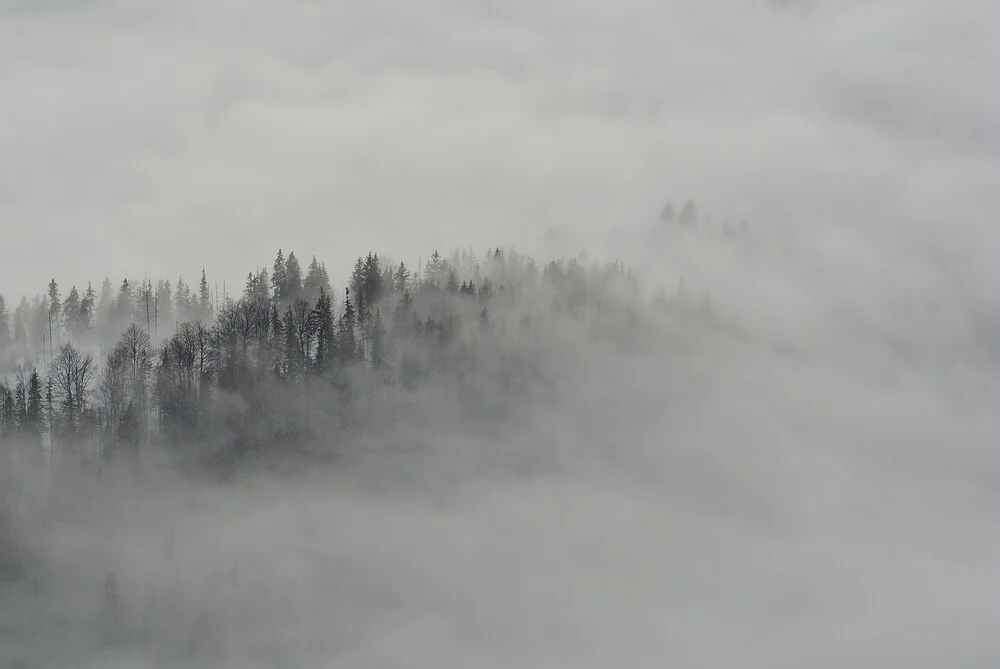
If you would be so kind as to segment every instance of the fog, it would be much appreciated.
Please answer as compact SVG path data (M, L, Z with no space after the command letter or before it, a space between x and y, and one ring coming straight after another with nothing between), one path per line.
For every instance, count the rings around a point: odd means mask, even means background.
M1000 170L995 3L779 1L465 2L274 3L0 0L0 285L10 308L57 277L61 286L144 275L195 282L202 268L236 295L248 270L270 266L277 247L325 260L340 299L355 257L374 249L415 267L436 249L516 247L540 261L581 252L600 262L621 258L637 272L638 295L613 292L585 314L551 312L529 339L514 335L523 313L548 313L550 293L524 289L515 305L489 304L496 331L468 379L435 378L411 392L379 391L354 400L358 424L342 431L322 409L300 418L316 434L302 453L219 478L180 469L155 447L143 451L140 468L112 461L99 476L67 457L60 466L8 468L0 482L11 510L8 531L26 568L23 580L0 583L0 666L25 667L866 667L995 667L1000 661L999 515L1000 302L996 298ZM707 290L719 322L711 328L655 306L659 287L672 294L680 282L696 295ZM689 228L657 219L665 200L697 203L701 222ZM113 573L120 603L108 634L107 575ZM745 221L750 232L730 239L722 226Z

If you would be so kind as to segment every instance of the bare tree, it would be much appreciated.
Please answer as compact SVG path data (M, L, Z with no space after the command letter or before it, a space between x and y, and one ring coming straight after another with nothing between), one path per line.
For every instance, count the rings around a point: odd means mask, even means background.
M96 372L93 356L89 353L84 353L71 344L62 345L59 353L52 361L50 376L54 398L58 405L60 424L65 436L77 436L87 403L92 390L91 386Z
M107 426L110 433L110 450L116 449L119 442L119 429L127 410L129 399L129 379L127 374L125 357L117 347L107 357L103 369L101 380L98 391L107 419Z

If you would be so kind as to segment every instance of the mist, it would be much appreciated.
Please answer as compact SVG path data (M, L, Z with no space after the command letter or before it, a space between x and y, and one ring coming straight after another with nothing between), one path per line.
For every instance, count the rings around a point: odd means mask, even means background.
M99 428L47 435L38 461L0 417L0 666L23 667L925 667L998 665L1000 502L1000 303L997 296L1000 89L991 85L999 11L991 2L696 2L404 3L382 0L359 6L307 3L0 2L0 289L11 317L9 349L0 333L0 374L11 389L36 368L42 383L58 371L59 346L40 347L38 317L18 342L12 316L22 293L43 316L47 284L119 288L123 276L196 284L205 267L211 306L152 328L137 291L119 314L113 301L75 336L55 334L95 356L90 400L98 417L114 403L102 376L127 325L148 336L150 404L134 438ZM189 319L226 352L226 318L260 299L276 314L258 346L274 356L274 378L248 392L216 363L211 409L197 429L172 431L160 386L161 354ZM284 336L300 324L292 297L250 285L279 249L323 261L338 346L343 344L346 301L365 293L350 271L371 250L422 275L359 309L358 344L323 368L318 342L294 362ZM450 259L462 293L427 268L435 250ZM454 342L424 346L420 337L452 316ZM371 328L377 306L391 342L383 355ZM668 199L678 212L690 200L698 216L684 222L661 214ZM538 262L537 280L523 268L528 255Z

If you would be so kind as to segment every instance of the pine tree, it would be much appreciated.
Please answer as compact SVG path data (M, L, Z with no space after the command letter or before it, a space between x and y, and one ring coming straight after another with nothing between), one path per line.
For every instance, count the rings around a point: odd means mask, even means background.
M384 292L384 287L382 283L382 273L380 267L380 260L377 254L369 252L364 262L363 268L364 274L364 302L367 306L366 317L371 318L375 307L382 299Z
M357 339L355 335L355 329L356 315L353 303L350 298L350 289L345 289L345 309L340 319L339 323L337 339L338 339L341 367L345 367L356 360L357 350Z
M54 338L59 342L60 336L60 328L59 328L61 309L61 300L58 285L53 277L48 286L48 303L50 323Z
M285 263L286 281L286 294L285 299L287 303L292 303L301 296L302 286L302 273L300 265L294 253L290 252Z
M154 334L161 332L174 332L174 314L172 290L171 284L169 280L160 280L157 284L155 303L155 314Z
M192 298L189 286L184 282L182 277L178 277L174 293L175 313L175 320L185 322L196 320L192 311Z
M676 213L674 207L670 201L667 202L660 213L660 218L663 222L668 223L673 223L676 218Z
M30 308L26 296L22 296L19 306L15 309L13 325L13 339L15 343L24 344L28 342L27 331L27 322L29 315Z
M94 319L95 307L97 296L92 284L88 282L88 285L83 297L80 302L77 324L80 332L83 337L88 337L94 328Z
M258 289L258 276L251 272L247 276L243 293L244 299L251 299Z
M430 287L440 288L445 277L444 273L447 263L442 257L438 250L435 250L429 259L427 268L425 272L426 282Z
M199 286L198 319L205 323L210 323L213 318L213 311L210 294L209 286L205 269L203 269Z
M113 291L110 279L106 277L102 283L94 320L101 342L106 341L110 339L112 330L111 325L113 320L114 302Z
M32 301L31 310L33 314L31 322L31 340L36 346L40 346L45 342L51 343L51 339L49 335L50 313L48 299L40 296L35 296Z
M0 379L0 445L5 440L13 436L17 431L17 417L14 391L6 379Z
M376 308L369 334L372 345L372 366L376 369L381 369L384 364L386 352L385 347L385 343L386 330L380 313L380 309Z
M380 281L383 297L395 294L394 268L392 264L387 258L383 257L380 262L381 268L381 274Z
M271 286L268 272L266 268L261 268L256 276L256 287L252 297L254 299L258 299L271 300Z
M273 265L273 269L271 277L271 284L273 288L273 300L281 306L287 301L288 288L286 264L283 251L279 249Z
M111 323L112 327L112 331L115 336L121 331L130 320L133 314L132 293L132 287L128 280L124 279L115 302L113 310L113 317Z
M484 278L481 286L479 287L478 294L481 300L486 301L492 298L493 294L492 282L488 278Z
M392 316L392 322L390 334L394 341L398 341L413 333L412 323L413 301L412 296L409 289L404 289L395 309Z
M37 369L33 369L25 389L24 402L24 423L21 432L23 438L34 447L41 448L44 429L44 419L42 381Z
M312 305L316 304L320 296L321 291L325 292L329 294L331 289L329 279L324 266L319 263L314 255L308 267L307 275L304 282L301 297Z
M295 378L300 370L302 362L296 330L296 326L291 304L286 309L282 322L282 330L284 337L285 369L284 370L285 376L289 378Z
M364 259L359 256L356 260L350 281L350 290L353 291L354 299L354 306L357 312L362 318L365 310L365 299L366 277Z
M393 283L394 291L401 294L405 293L411 286L411 276L409 271L404 262L401 262L393 274Z
M451 294L457 294L459 289L458 277L453 268L449 273L447 282L446 287L447 291Z
M336 343L331 300L326 291L321 286L319 295L314 312L317 334L317 345L315 359L315 368L318 374L323 375L331 371L336 354Z
M2 295L0 295L0 354L4 353L9 347L11 343L11 332L9 326L10 315L7 308L6 303Z
M50 446L54 448L58 439L62 434L62 427L59 414L54 408L53 389L52 377L51 375L46 379L45 386L46 390L45 399L44 421L47 421L47 428L50 435Z
M131 318L131 322L138 323L144 327L151 331L152 327L153 306L154 300L151 283L145 278L141 283L137 281L133 283L133 312Z
M79 325L80 313L80 298L79 293L75 285L73 285L70 292L63 302L62 307L62 314L63 324L69 337L78 339L82 333Z
M698 215L694 203L690 200L688 200L682 209L678 218L678 222L683 226L688 227L697 225L698 221Z
M19 432L23 432L26 423L27 413L27 398L28 376L26 369L20 365L15 373L15 386L14 390L15 412L15 421L18 427Z

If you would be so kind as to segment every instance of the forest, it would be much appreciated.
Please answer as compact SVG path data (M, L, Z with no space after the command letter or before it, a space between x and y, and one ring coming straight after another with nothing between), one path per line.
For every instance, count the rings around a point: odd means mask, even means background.
M195 290L184 280L123 280L117 288L106 278L100 288L72 286L64 297L56 278L31 302L24 296L12 313L0 297L0 359L7 373L0 385L0 445L6 457L39 464L69 458L91 468L154 448L176 457L178 465L224 474L248 459L293 457L305 448L316 454L334 455L344 434L379 420L377 399L398 391L414 390L427 381L447 379L456 388L455 398L482 419L501 408L478 406L472 384L484 377L505 395L531 365L525 350L510 344L537 339L545 319L565 315L593 328L593 315L626 328L642 300L636 274L619 261L601 264L583 258L555 259L540 267L532 257L495 247L479 258L471 251L455 251L448 259L436 251L414 271L371 252L357 259L347 285L335 295L326 266L314 257L304 270L294 252L279 251L271 268L249 273L239 295L213 289L204 270ZM682 284L669 300L661 290L653 300L662 310L685 309L709 320L715 317L707 294L695 301Z
M479 256L469 250L432 254L413 269L373 252L358 257L344 287L335 290L325 265L313 257L304 270L295 253L279 250L271 268L249 272L239 294L215 289L204 270L194 290L184 279L103 281L101 287L73 285L66 292L54 278L43 295L22 299L12 311L0 301L0 595L20 601L0 608L0 638L21 639L3 659L80 651L135 653L169 662L211 657L213 645L235 633L219 631L250 598L266 617L274 614L282 592L239 587L240 558L212 562L226 574L178 564L177 550L197 550L198 541L175 547L173 524L130 530L125 509L175 504L189 484L202 494L248 473L271 477L328 468L417 440L421 431L444 439L451 429L516 452L505 440L507 428L561 394L551 372L584 364L602 350L635 351L655 340L651 318L666 319L703 333L719 325L707 293L695 298L682 283L671 296L661 289L646 297L635 272L620 261L599 263L583 255L540 263L516 250L496 247ZM119 549L98 560L73 557L66 563L34 536L61 519L79 527L97 528L103 520L134 536L148 531L167 547L154 551L157 574L141 578L158 596L122 583L122 573L111 566L128 553ZM205 579L205 597L190 592L191 579ZM80 602L79 617L59 613L67 602ZM59 624L77 637L52 642ZM90 584L79 597L65 589L76 583ZM217 592L221 578L237 601ZM391 469L388 456L373 466ZM141 619L125 612L140 605Z

